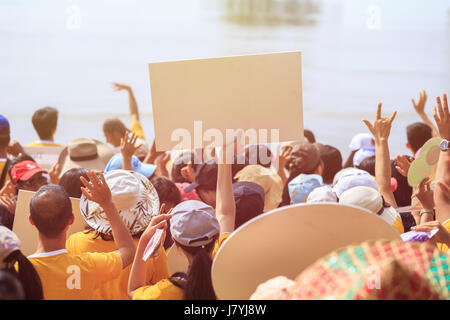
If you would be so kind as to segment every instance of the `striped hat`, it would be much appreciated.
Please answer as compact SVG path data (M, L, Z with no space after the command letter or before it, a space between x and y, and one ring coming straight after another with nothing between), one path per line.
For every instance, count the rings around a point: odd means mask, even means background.
M359 245L348 246L333 252L317 261L300 274L296 279L296 285L291 288L288 298L293 299L327 299L384 300L407 300L450 299L450 283L449 256L443 253L433 246L426 243L410 242L406 243L399 241L377 240L365 242Z

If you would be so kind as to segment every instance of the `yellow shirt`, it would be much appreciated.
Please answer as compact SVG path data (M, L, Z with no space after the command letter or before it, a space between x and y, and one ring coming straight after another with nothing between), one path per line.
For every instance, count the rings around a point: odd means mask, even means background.
M65 146L49 141L43 141L39 140L28 144L27 147L63 147Z
M449 248L446 244L440 243L438 243L437 246L442 252L447 253ZM448 219L442 224L447 231L450 232L450 219Z
M119 276L122 269L122 262L119 254L115 253L86 253L78 255L69 254L66 249L34 255L28 257L39 275L43 287L44 299L49 300L90 300L95 299L95 295L94 291L106 282Z
M181 288L175 285L168 279L164 279L153 285L140 287L135 291L133 296L133 300L184 300L184 290ZM220 247L228 236L231 234L229 233L224 233L220 235L220 236L214 247L212 254L213 260L215 256Z
M74 254L79 254L87 252L109 252L117 250L117 247L114 241L106 241L100 238L94 239L95 233L94 231L88 233L80 232L71 235L66 242L66 247L69 253ZM104 284L99 288L98 296L105 300L129 300L127 291L128 287L128 280L132 265L131 264L123 269L119 276ZM161 245L156 258L147 260L147 266L148 264L146 283L156 284L157 282L170 276L169 271L166 252ZM139 240L134 238L136 247L137 247Z
M133 121L131 124L131 131L136 134L137 137L142 139L145 140L145 137L143 129L140 122L138 121Z
M5 167L7 160L8 159L0 159L0 179L1 177L1 176ZM0 189L1 188L11 179L9 179L9 175L10 174L6 173L5 178L3 185L0 185ZM1 184L1 180L0 182Z

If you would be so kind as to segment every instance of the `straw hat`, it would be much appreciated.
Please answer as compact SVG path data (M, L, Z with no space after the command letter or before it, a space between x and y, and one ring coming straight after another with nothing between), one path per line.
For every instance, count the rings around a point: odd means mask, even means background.
M449 256L442 253L434 246L422 243L381 240L375 240L356 245L351 245L337 250L320 259L300 274L296 279L297 285L290 288L289 299L354 299L374 300L437 299L449 300L450 296L449 291L450 283Z
M124 170L114 170L104 174L106 182L111 190L112 200L124 222L132 235L135 235L145 230L149 223L152 217L158 215L160 206L158 194L156 190L146 177L138 173ZM88 200L83 194L80 201L80 207L82 215L88 225L92 228L100 233L108 235L112 235L112 230L109 222L102 207L96 203Z
M283 183L280 176L270 169L264 167L260 165L248 165L237 173L234 177L237 181L244 181L253 182L259 185L264 189L265 195L265 199L264 212L277 208L280 203L282 198L283 188Z
M113 150L104 143L97 140L83 137L72 140L61 152L58 160L61 170L61 175L73 168L81 168L99 170L103 170L110 159L114 154Z

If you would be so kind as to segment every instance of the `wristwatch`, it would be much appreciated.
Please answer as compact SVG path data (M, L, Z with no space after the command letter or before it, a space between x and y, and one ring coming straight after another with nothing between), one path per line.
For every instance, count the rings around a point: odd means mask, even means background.
M450 150L450 141L443 139L440 144L440 148L443 152L444 151Z

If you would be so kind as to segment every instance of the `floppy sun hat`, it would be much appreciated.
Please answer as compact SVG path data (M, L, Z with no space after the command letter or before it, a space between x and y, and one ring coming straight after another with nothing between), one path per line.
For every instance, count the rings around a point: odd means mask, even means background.
M111 190L112 200L125 224L133 236L145 230L153 217L158 215L160 204L158 195L156 190L146 177L136 172L121 170L114 170L104 174L106 182ZM108 235L112 235L112 230L109 222L102 207L96 203L88 200L83 194L80 201L80 207L82 215L88 225L92 228L100 233Z
M414 299L421 300L436 299L449 300L450 285L449 256L439 251L439 249L429 244L410 242L405 243L398 240L374 240L355 245L351 245L337 250L320 259L297 276L296 280L297 284L289 289L288 299L312 299L399 300Z

